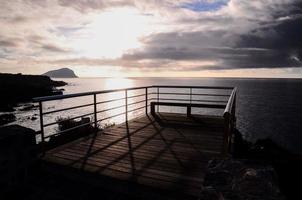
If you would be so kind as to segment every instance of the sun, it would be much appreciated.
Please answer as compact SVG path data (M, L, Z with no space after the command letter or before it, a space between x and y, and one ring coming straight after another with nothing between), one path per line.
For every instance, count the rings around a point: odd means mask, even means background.
M136 10L128 8L119 8L121 9L108 10L101 13L95 15L91 17L91 21L81 33L78 40L74 42L74 47L77 51L82 56L93 58L116 58L121 56L127 50L141 47L141 43L139 42L139 38L149 33L150 31L150 22L147 16L141 14Z

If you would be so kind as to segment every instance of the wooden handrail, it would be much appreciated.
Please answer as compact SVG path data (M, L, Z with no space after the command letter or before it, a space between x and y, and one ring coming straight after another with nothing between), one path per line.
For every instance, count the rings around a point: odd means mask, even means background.
M223 115L224 119L224 142L222 152L225 157L227 157L229 152L230 152L233 132L235 128L235 123L236 119L235 115L236 107L236 98L237 88L234 88L231 94L226 107Z
M237 88L235 87L232 91L232 92L228 100L226 107L224 111L224 116L229 115L231 115L233 107L235 106L234 103L236 98Z

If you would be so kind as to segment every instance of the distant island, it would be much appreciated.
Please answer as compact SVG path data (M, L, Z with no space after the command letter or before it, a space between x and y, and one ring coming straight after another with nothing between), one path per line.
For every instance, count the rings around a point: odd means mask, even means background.
M43 75L54 78L78 78L74 72L74 71L68 68L63 68L56 70L52 70L47 72L43 74L41 75Z

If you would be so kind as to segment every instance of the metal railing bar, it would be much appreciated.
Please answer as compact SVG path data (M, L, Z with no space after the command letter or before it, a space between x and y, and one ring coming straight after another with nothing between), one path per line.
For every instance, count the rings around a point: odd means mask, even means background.
M128 99L134 98L138 97L145 96L145 94L140 94L138 95L128 96Z
M79 125L52 135L57 135L94 123L96 128L98 122L124 115L127 122L128 117L128 113L138 110L146 108L146 114L148 111L148 106L150 106L150 102L155 100L172 101L189 102L193 104L193 102L201 102L208 103L205 105L216 105L225 106L224 115L226 119L228 115L235 115L235 108L236 88L233 87L193 86L153 85L151 86L140 87L124 88L119 89L96 91L63 95L59 95L40 97L34 98L33 101L39 103L41 132L41 138L43 142L45 138L48 138L52 136L44 137L44 127L46 127L61 123L56 121L51 123L43 124L43 115L81 108L90 106L94 106L94 112L81 115L66 119L60 122L77 119L83 117L90 116L94 114L95 119L91 122ZM42 103L45 101L50 101L63 99L81 97L85 96L93 96L94 102L88 104L76 106L43 112ZM98 94L115 93L120 94L117 92L125 92L125 97L121 98L111 99L104 101L96 102L96 98ZM112 115L102 119L97 120L97 113L101 113L121 108L125 107L125 112L120 113ZM125 100L125 104L121 105L121 102L118 106L98 111L96 105L119 101L121 100ZM224 101L219 99L215 100L211 99L207 100L203 99L193 99L194 96L223 97L228 97L228 101ZM140 104L140 103L144 103L144 106L138 107L128 111L128 106ZM174 97L170 98L160 98L165 96L159 96L162 95L179 95L183 97L183 98ZM140 92L133 92L133 96L130 96L128 91L139 90L143 90L144 88L144 93L140 94ZM232 90L231 94L226 94L230 92L210 91L208 90ZM169 88L174 88L176 92L169 92ZM134 99L138 97L143 97L145 96L144 100L138 99ZM133 99L133 102L128 104L128 99ZM190 89L190 93L187 93L187 89ZM148 98L155 94L154 98ZM190 98L184 99L186 95ZM159 111L159 106L157 108ZM166 90L163 88L167 88ZM205 90L198 90L203 89Z
M228 90L231 89L231 90L235 88L233 87L222 87L204 86L182 86L156 85L152 85L154 86L137 87L127 88L108 90L97 91L80 93L61 95L56 95L40 97L33 98L34 103L35 102L44 101L49 101L63 99L77 97L87 96L97 94L101 94L117 92L123 91L127 89L128 90L136 90L148 88L186 88L205 89L224 89Z
M105 100L107 101L105 101L97 102L96 104L110 103L111 102L123 100L126 98L124 97L116 99Z
M196 100L192 99L191 101L194 102L204 102L219 103L226 103L229 101L223 101L209 100ZM180 101L186 101L190 102L190 100L191 99L177 99L163 98L159 98L159 100L165 100Z
M197 94L192 93L193 96L215 96L224 97L228 97L231 95L229 94L215 94L201 93L195 93Z
M211 100L193 100L191 101L198 102L204 102L217 103L225 103L225 104L229 101L225 101Z
M145 108L147 106L141 106L143 107L136 108L128 111L128 113L131 112L141 109Z
M39 111L40 123L41 135L41 139L43 143L45 140L44 132L43 119L43 107L42 102L39 102Z
M129 104L128 102L128 106L129 106L141 103L145 102L145 100L141 100L141 101L134 102Z
M148 88L145 88L145 113L147 116L148 110L148 105L147 107L148 103Z
M123 105L110 108L98 111L95 113L100 113L105 112L116 109L120 108L125 107L125 104L123 104Z
M78 106L70 107L62 109L54 110L46 112L43 112L43 115L45 115L58 112L69 110L74 109L85 107L92 106L95 104L93 103L89 104L87 104Z
M97 106L96 101L97 103L97 98L96 94L93 95L94 103L94 125L96 129L97 127Z
M98 122L99 122L112 118L122 115L126 114L126 112L122 112L124 113L121 113L111 116L101 119L98 120Z
M94 121L90 122L84 124L81 124L81 125L70 128L56 133L51 135L45 136L45 138L48 138L56 135L60 135L60 134L74 130L78 128L80 128L94 123Z
M179 95L190 96L188 95L197 96L215 96L228 97L231 95L229 94L230 95L217 94L201 93L196 94L192 93L193 94L187 93L161 93L159 94L168 95Z
M156 100L158 98L149 98L148 101L151 100Z
M152 95L157 94L156 92L148 92L148 95Z
M127 123L128 119L128 90L125 90L125 120Z
M176 86L170 85L152 85L152 87L159 88L187 88L202 89L217 89L221 90L219 89L226 90L232 90L235 88L233 87L226 87L210 86L178 86L174 85Z
M128 90L136 90L148 88L150 88L153 86L147 86L143 87L139 87L125 88L109 90L96 91L80 93L71 94L61 95L56 95L40 97L33 98L34 103L35 102L44 101L49 101L63 99L77 97L87 96L97 94L101 94L117 92L123 91L127 89Z
M61 123L59 122L69 121L67 120L72 120L83 117L89 116L94 114L94 112L90 113L74 117L65 119L58 122L57 121L55 122L50 123L42 125L44 126L42 127L47 127L53 125Z

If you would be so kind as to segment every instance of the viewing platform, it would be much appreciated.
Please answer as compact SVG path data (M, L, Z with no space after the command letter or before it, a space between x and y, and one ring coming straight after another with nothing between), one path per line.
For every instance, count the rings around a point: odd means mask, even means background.
M75 94L36 98L40 105L41 139L40 144L42 148L41 157L45 167L55 173L73 178L88 184L105 188L117 192L129 194L140 197L147 197L155 199L199 199L208 163L211 159L228 157L231 146L232 135L235 125L236 88L224 87L178 86L151 86L149 87L142 87ZM68 129L62 130L54 135L47 135L45 128L60 123L56 122L46 124L42 123L45 115L80 108L83 107L93 107L93 112L70 118L65 120L73 120L91 115L90 121ZM78 97L81 96L92 96L92 103L44 112L43 107L43 102ZM83 135L77 139L61 142L51 147L47 147L47 143L55 143L56 139L62 137L66 134L72 134L78 128L82 129L87 126L94 127L94 131ZM110 119L124 117L124 122L98 129ZM210 111L205 114L201 111L208 109ZM120 109L118 113L108 114L114 111ZM211 110L216 110L215 115ZM113 93L118 95L108 95Z

